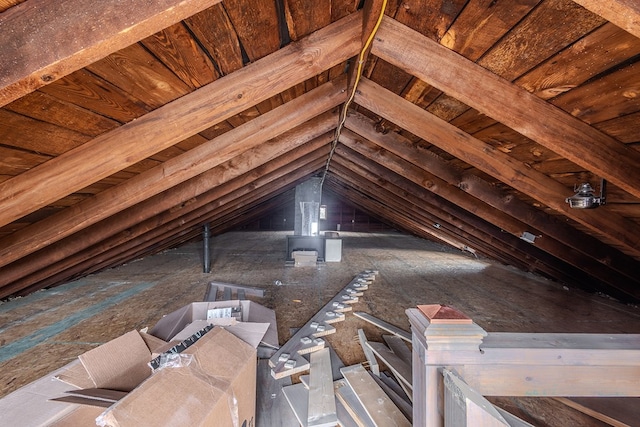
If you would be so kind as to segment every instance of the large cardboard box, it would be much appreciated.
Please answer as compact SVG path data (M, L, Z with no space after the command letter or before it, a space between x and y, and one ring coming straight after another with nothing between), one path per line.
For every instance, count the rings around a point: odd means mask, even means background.
M174 340L176 336L182 337L179 333L187 328L193 323L199 328L205 323L228 326L233 326L234 322L268 323L267 329L260 341L264 345L274 348L279 348L275 311L248 300L228 300L226 301L204 302L194 302L164 316L149 330L149 334L166 341Z
M97 424L102 427L153 426L163 425L192 427L205 426L254 426L256 387L256 350L249 345L221 327L215 327L182 353L193 355L193 360L186 366L161 368L127 395L104 412L97 420Z
M28 426L85 426L89 425L116 426L153 426L157 425L190 426L204 425L250 427L254 425L256 381L256 346L266 343L277 346L278 342L274 311L252 302L236 300L190 304L162 318L152 330L159 336L137 331L129 332L81 355L73 362L53 374L59 381L51 381L52 374L0 400L0 424ZM157 355L169 350L204 327L216 321L224 326L215 327L194 342L190 337L187 341L191 344L179 354L192 356L191 365L179 367L164 367L153 372L148 364ZM79 389L86 392L96 389L118 390L129 393L106 410L86 401L81 405L66 403L69 391ZM207 320L208 310L219 310L223 317ZM39 407L38 416L33 416L32 410L24 411L25 406L31 408Z
M82 354L78 358L81 363L72 365L66 370L56 375L57 379L82 389L87 388L100 388L123 391L129 391L133 389L145 379L151 375L151 369L148 364L153 354L161 352L169 346L166 342L151 335L139 332L134 330Z

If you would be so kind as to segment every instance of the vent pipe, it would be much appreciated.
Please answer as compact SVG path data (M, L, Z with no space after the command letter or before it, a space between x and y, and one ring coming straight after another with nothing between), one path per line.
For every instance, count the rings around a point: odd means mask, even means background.
M210 258L210 249L209 245L210 241L210 228L209 223L206 223L203 228L203 273L211 273Z

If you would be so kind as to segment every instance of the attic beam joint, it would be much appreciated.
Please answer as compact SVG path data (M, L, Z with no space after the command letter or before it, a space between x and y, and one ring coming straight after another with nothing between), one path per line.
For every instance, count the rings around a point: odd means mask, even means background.
M638 247L640 227L632 221L611 212L600 210L586 210L572 209L564 202L565 186L559 182L533 169L526 168L521 162L464 132L452 125L388 90L367 79L363 79L355 100L358 104L433 144L462 160L509 185L513 188L530 196L590 229L607 235L636 254L640 254Z
M545 101L413 30L386 16L379 30L372 48L372 53L477 110L498 121L580 166L604 178L636 197L640 197L640 176L637 172L637 166L640 162L640 153Z
M359 51L359 33L356 22L360 21L360 14L354 13L312 34L307 37L159 108L135 120L91 140L61 155L0 184L0 205L4 206L0 214L0 226L7 224L46 205L130 166L275 95L344 61ZM99 163L94 162L94 158L104 159Z
M203 10L222 0L161 0L150 2L146 0L131 0L126 4L117 0L68 0L62 1L30 0L11 8L0 15L0 44L3 48L0 63L0 106L5 105L37 89L63 77Z

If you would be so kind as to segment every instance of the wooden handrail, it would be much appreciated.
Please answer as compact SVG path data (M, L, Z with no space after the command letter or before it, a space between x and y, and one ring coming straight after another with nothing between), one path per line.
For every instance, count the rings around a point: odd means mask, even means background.
M455 322L449 323L439 320L432 322L418 309L405 310L412 326L414 419L414 426L443 426L441 385L443 368L453 371L478 393L487 396L598 396L640 397L640 334L568 334L546 333L489 333L471 321L467 323Z

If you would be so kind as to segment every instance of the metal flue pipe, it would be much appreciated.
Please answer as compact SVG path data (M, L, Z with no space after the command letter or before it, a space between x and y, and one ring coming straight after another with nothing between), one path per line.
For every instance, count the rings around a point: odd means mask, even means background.
M210 258L210 227L209 223L205 223L203 229L203 273L211 273Z

